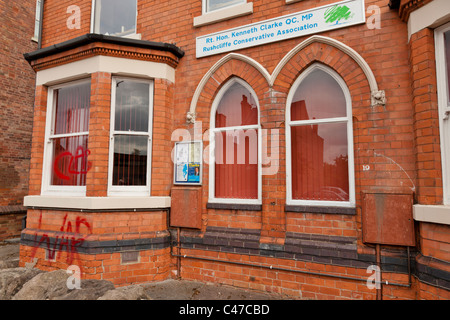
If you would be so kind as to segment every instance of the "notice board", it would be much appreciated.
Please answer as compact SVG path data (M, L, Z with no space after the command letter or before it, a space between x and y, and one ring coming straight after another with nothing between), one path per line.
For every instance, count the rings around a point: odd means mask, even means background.
M202 185L202 166L203 146L202 141L189 141L187 142L176 142L174 150L174 181L173 181L175 185Z

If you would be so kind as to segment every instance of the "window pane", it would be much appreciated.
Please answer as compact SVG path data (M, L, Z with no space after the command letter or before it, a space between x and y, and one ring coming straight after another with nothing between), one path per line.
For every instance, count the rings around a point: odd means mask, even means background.
M149 124L149 90L150 86L149 83L136 82L125 80L118 80L116 86L115 126L115 131L125 131L144 132L148 132Z
M292 199L311 200L349 201L348 155L347 128L347 123L329 123L328 124L297 126L291 128L292 152Z
M295 93L293 99L291 106L291 120L294 121L300 120L319 119L338 117L346 117L346 101L342 89L335 79L327 73L319 69L316 69L309 74L302 82Z
M448 31L444 33L445 45L445 53L446 61L447 73L447 77L448 95L447 93L448 101L448 105L450 105L450 31Z
M254 125L258 124L258 111L256 101L254 101L253 97L249 91L239 83L234 83L227 91L222 98L217 109L216 116L216 128L223 127L250 125Z
M53 160L51 184L57 186L86 186L86 175L89 170L91 165L88 161L88 157L90 153L88 146L88 136L86 135L81 136L60 138L53 139Z
M237 130L218 132L215 135L215 197L220 198L258 199L258 138L256 129L250 129L248 130Z
M96 0L96 11L95 32L102 34L108 35L123 36L136 33L136 19L137 11L136 0Z
M90 99L90 83L84 83L82 84L74 85L55 90L55 102L56 108L53 134L64 134L85 132L89 132L89 121Z
M148 136L119 135L115 135L114 138L113 181L113 185L118 186L145 186L147 182L147 178Z
M207 8L206 10L207 12L216 10L220 9L237 4L241 3L245 3L245 0L207 0Z

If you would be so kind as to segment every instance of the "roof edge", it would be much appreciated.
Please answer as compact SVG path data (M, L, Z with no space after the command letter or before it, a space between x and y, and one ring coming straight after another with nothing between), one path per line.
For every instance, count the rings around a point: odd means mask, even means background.
M108 43L113 44L121 45L165 51L172 53L178 58L182 58L185 54L183 50L172 44L167 43L142 40L119 37L92 33L89 33L84 35L56 44L28 53L24 53L24 58L29 62L78 47L84 45L96 42Z

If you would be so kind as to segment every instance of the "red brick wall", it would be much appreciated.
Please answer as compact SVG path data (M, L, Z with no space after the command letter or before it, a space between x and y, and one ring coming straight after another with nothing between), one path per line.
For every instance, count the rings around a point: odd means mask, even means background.
M414 120L417 178L416 198L418 203L429 205L440 205L443 201L443 188L440 137L436 74L434 30L426 28L416 33L411 35L410 44L411 85L413 92ZM425 261L429 259L446 262L429 264L439 270L450 271L450 267L446 265L450 260L450 227L446 225L421 222L418 224L418 249L422 256L418 256L418 261ZM448 299L450 295L448 291L420 283L418 289L422 299Z
M43 26L42 47L46 47L52 44L61 42L89 33L90 31L91 9L92 1L88 0L78 1L62 0L46 0L44 6ZM67 13L67 8L72 5L76 5L80 8L81 28L79 29L69 29L67 26L67 20L71 17L72 13Z
M410 51L411 77L413 93L415 138L417 169L417 185L416 196L419 203L424 204L438 204L442 203L442 181L439 124L439 116L437 98L436 70L434 42L434 30L426 28L412 35L410 41Z
M4 209L4 212L0 212L0 242L6 239L19 238L22 230L22 222L26 212L22 206L18 206L14 210L14 206L10 206L8 207L2 207L4 208L8 208L9 212Z
M33 123L33 106L35 86L35 76L33 70L23 58L23 53L36 50L37 44L31 40L34 33L34 17L36 1L32 0L20 0L15 2L2 1L1 6L0 24L3 28L0 32L1 45L0 52L0 108L0 240L20 236L24 211L22 206L18 211L16 207L23 205L23 197L28 193L28 183L30 160L31 134Z
M415 36L408 45L407 26L398 16L398 12L388 9L388 1L365 0L366 7L376 5L381 6L381 29L370 29L364 24L319 34L337 40L357 51L372 69L380 90L385 90L387 101L385 106L372 107L369 84L363 70L348 54L328 44L313 43L294 55L281 70L272 87L255 67L238 59L231 59L218 68L206 83L196 106L197 120L202 122L202 135L208 129L212 104L217 93L225 82L234 76L244 79L254 89L259 100L262 129L279 129L280 153L279 170L275 175L262 176L262 211L211 209L206 207L208 196L208 164L203 167L203 180L202 229L190 233L196 241L201 241L209 228L218 227L260 231L259 245L272 250L284 246L288 235L303 234L313 237L340 237L357 245L357 250L350 255L360 254L364 263L344 267L331 264L213 251L209 247L185 249L185 253L215 259L257 263L301 270L349 275L362 278L368 276L365 268L374 256L374 247L362 244L361 191L389 192L406 189L416 191L417 199L422 203L432 204L439 203L442 191L439 183L437 125L433 122L435 109L432 76L421 70L434 66L421 64L422 47L426 48L425 54L430 54L431 35L427 33ZM341 215L336 212L322 213L285 212L286 190L285 130L285 113L287 96L295 79L314 62L325 64L341 75L350 90L353 115L356 203L356 215ZM194 92L203 76L224 54L195 59L195 37L308 9L313 1L303 1L288 5L282 0L268 3L261 0L253 0L254 14L198 28L193 27L193 18L201 14L201 1L138 1L137 32L146 40L174 43L186 53L176 68L176 80L174 84L159 79L155 80L152 169L152 196L170 196L174 163L169 161L172 145L169 138L175 128L192 130L192 125L186 125L186 114L190 107ZM263 270L257 267L244 267L191 259L182 259L182 278L219 282L239 286L286 293L312 298L331 298L374 299L376 294L362 282ZM90 146L96 149L93 170L88 174L87 194L91 196L105 196L107 188L107 141L109 126L108 110L110 75L94 74L92 78L92 102ZM70 2L48 0L44 17L44 47L90 32L90 0L79 1L82 21L80 30L68 30L65 25L68 14L64 13ZM30 194L39 194L42 164L43 139L46 98L46 88L37 87L34 137L32 151L34 156L30 176ZM286 54L309 36L241 50L237 52L254 60L271 73ZM385 299L418 299L421 292L432 291L413 277L411 288L388 286L383 291ZM429 248L422 252L442 257L444 252L431 252L431 242L449 242L428 234L422 238L422 245ZM384 279L405 284L408 280L406 273L394 270L384 274ZM117 265L117 257L112 254L98 258L109 260L108 264ZM396 258L404 260L404 249L393 248ZM124 237L131 231L113 230L113 237ZM50 221L59 221L65 213L58 213L53 216L48 212ZM336 2L333 0L314 1L315 5L323 5ZM117 221L109 220L110 226L119 228ZM55 224L41 229L56 231ZM24 258L30 253L30 246L24 248ZM168 252L165 247L162 260L166 261ZM389 251L383 250L383 257L391 257ZM96 225L97 233L107 232ZM434 296L446 294L435 291ZM363 170L363 166L369 166L369 170Z
M29 195L40 195L41 193L42 176L45 136L45 129L47 110L48 88L45 86L37 86L36 89L34 111L33 124L30 167L29 184Z
M22 243L20 251L20 265L23 266L37 259L36 267L43 270L67 269L71 265L76 265L80 267L82 279L104 279L112 281L116 286L167 279L170 275L170 270L174 268L170 264L170 249L167 245L163 246L156 240L167 238L167 211L143 212L98 212L92 213L70 212L54 210L28 210L27 227L22 234ZM122 261L122 252L132 252L139 251L139 259L131 264ZM117 253L117 246L121 246L121 250ZM156 243L155 247L151 247L151 243Z
M108 176L109 145L110 137L110 117L111 95L111 85L112 81L111 74L98 72L91 75L91 100L89 126L89 139L88 146L91 152L89 158L92 163L92 167L87 174L86 191L86 196L104 197L107 196Z
M22 205L23 197L27 194L29 169L32 122L32 112L35 87L35 74L23 57L23 53L35 50L38 45L31 40L34 33L34 16L36 1L30 0L18 0L20 1L8 2L2 1L2 13L0 17L0 23L2 27L0 34L2 45L0 49L1 58L0 64L0 110L0 206L7 206Z

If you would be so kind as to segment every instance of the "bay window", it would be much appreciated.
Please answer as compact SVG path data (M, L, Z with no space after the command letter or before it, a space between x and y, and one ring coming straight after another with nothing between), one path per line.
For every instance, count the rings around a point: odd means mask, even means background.
M287 203L292 205L339 206L353 206L355 202L354 195L354 184L351 109L350 96L344 81L332 70L319 64L315 64L305 71L294 84L288 98L287 110L286 114L287 118L286 134L287 138L287 170Z
M261 200L260 131L258 102L255 94L249 85L240 79L236 78L229 81L220 91L215 100L211 117L210 174L210 202L225 203L232 203L259 204Z
M151 159L152 115L152 107L153 85L152 81L130 79L126 78L113 78L112 90L110 152L109 169L109 195L150 195Z

